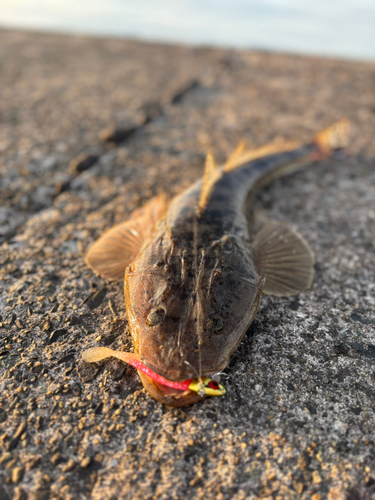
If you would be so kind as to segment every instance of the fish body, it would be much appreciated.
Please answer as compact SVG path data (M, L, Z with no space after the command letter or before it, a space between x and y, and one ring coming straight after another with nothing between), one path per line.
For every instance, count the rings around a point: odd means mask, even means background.
M112 279L121 279L124 275L125 297L130 330L134 344L134 356L150 370L139 370L143 385L155 399L173 406L183 406L201 399L199 391L181 391L161 384L149 374L153 372L170 381L182 382L189 379L208 380L226 367L233 352L254 319L263 292L280 296L293 295L312 286L314 257L305 239L286 225L273 222L266 223L254 238L253 200L256 192L275 178L295 170L305 163L325 154L346 136L346 122L339 122L319 135L311 145L303 146L287 143L248 152L241 145L222 167L217 167L209 154L207 159L204 177L169 202L162 196L154 198L127 221L113 228L102 236L90 250L86 258L87 264L102 276Z

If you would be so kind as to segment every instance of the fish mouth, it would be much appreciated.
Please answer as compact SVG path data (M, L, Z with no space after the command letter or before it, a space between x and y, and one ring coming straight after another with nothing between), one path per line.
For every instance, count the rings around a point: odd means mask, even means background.
M139 371L138 372L144 387L151 396L158 401L169 406L178 407L188 406L204 399L200 394L190 390L181 390L174 388L168 387L154 380L143 372Z
M221 396L226 393L225 388L216 381L212 380L210 376L213 373L219 373L216 371L205 374L198 378L192 378L192 374L180 371L168 370L168 379L160 374L160 369L154 367L152 363L142 360L137 367L139 375L143 385L153 398L165 404L172 406L184 406L189 405L201 400L206 396Z
M82 357L83 361L90 363L100 361L109 357L115 357L136 368L143 384L147 391L157 400L165 404L175 406L183 406L194 403L206 395L213 396L220 396L225 394L225 390L218 382L206 377L201 377L198 379L185 379L181 381L175 381L165 378L154 370L149 366L140 360L138 353L116 351L106 347L94 347L83 352Z
M153 375L159 376L169 382L177 382L175 383L183 382L187 380L195 378L197 376L197 372L188 372L185 370L181 370L168 368L164 366L159 366L155 364L150 360L146 358L138 356L140 361L151 373L151 377L155 380Z

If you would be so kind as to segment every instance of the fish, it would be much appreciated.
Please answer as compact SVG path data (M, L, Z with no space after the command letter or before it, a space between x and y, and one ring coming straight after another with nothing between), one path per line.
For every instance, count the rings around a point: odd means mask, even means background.
M161 193L132 213L129 219L108 230L88 250L85 261L94 272L109 280L123 280L128 323L134 346L133 354L94 346L83 353L82 359L87 362L97 362L115 356L136 367L144 388L156 400L169 406L180 407L196 403L206 396L222 396L226 392L218 379L255 317L263 294L281 297L292 296L310 288L314 279L314 254L305 238L287 224L257 217L254 211L254 196L275 179L331 155L335 149L347 147L349 122L344 118L318 133L309 144L287 141L277 141L253 150L247 150L242 141L222 166L216 165L212 154L207 155L203 177L172 199Z

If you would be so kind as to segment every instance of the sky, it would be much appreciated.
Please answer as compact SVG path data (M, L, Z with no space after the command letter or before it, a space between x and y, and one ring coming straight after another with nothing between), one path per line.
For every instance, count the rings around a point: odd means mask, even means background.
M287 52L333 56L355 59L375 60L375 0L94 0L0 0L0 26L14 28L109 36L132 37L149 40L271 50Z

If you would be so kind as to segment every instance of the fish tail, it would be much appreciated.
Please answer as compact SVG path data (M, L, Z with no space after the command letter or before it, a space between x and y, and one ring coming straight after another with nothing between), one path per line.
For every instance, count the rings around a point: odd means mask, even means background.
M334 123L330 126L328 128L324 129L315 135L313 143L319 148L314 159L318 159L330 156L334 150L341 149L347 147L348 143L350 128L350 121L346 118L342 118L342 119Z

